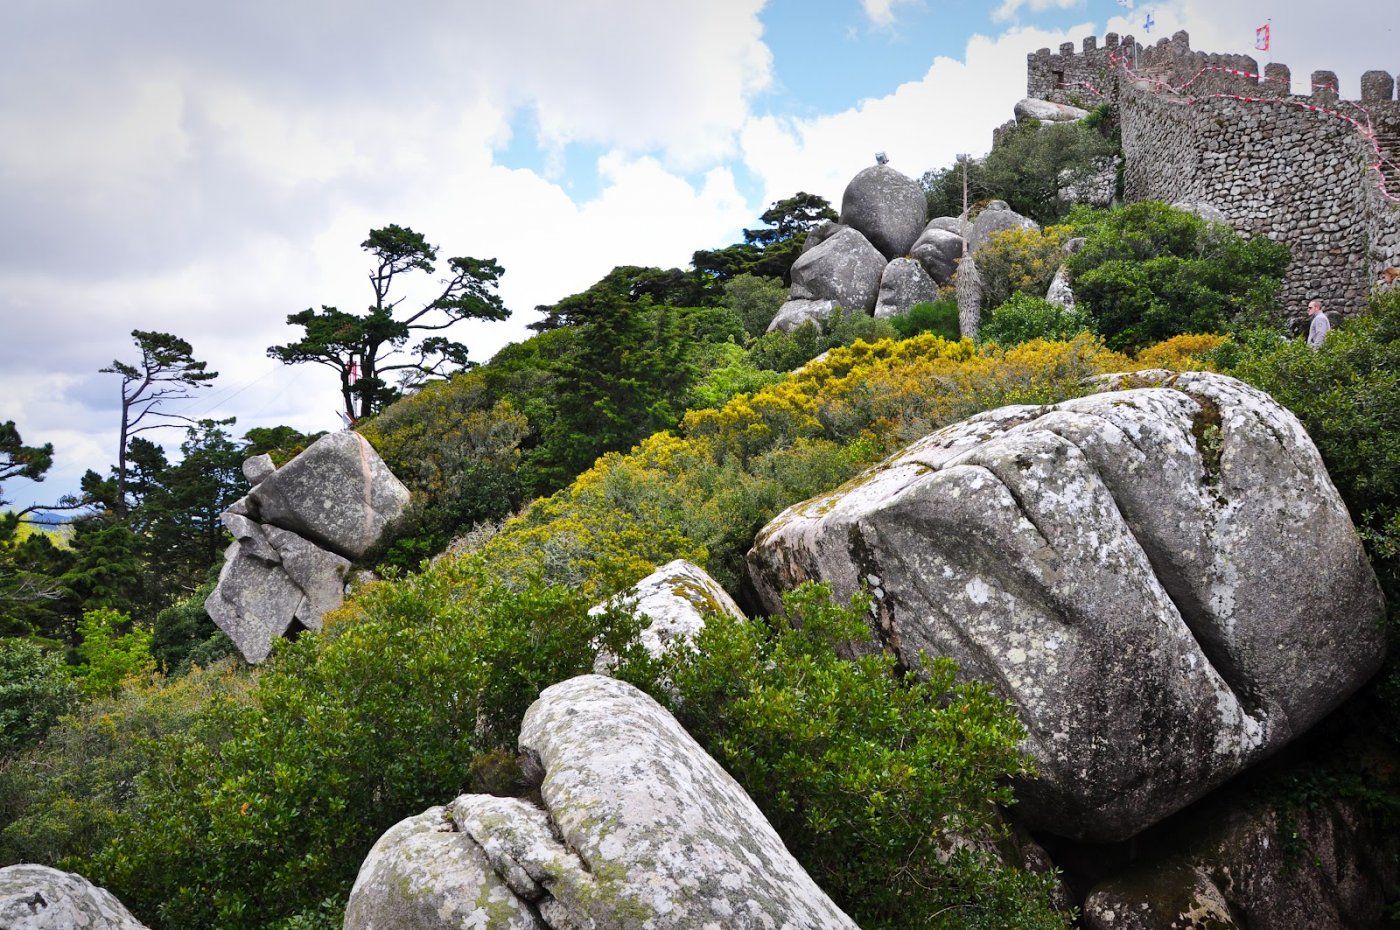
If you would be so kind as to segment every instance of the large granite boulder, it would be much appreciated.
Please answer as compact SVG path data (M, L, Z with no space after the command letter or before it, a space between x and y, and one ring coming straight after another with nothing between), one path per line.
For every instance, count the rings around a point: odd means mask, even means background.
M913 666L920 651L953 657L971 677L991 683L1015 705L1028 731L1025 748L1036 758L1040 776L1019 786L1018 820L1069 837L1106 841L1131 837L1284 745L1334 708L1373 673L1383 658L1381 593L1351 522L1313 444L1295 417L1272 399L1234 379L1207 373L1163 374L1160 386L1110 391L1046 407L1006 407L936 432L830 494L788 509L762 531L748 557L752 581L764 608L777 612L782 591L808 579L828 581L839 599L867 586L874 598L872 622L880 639Z
M978 215L973 224L973 228L969 241L969 253L975 253L994 234L1013 229L1038 229L1038 224L1014 211L1004 201L996 200L989 203Z
M1334 798L1316 803L1287 805L1277 797L1234 809L1213 805L1188 816L1166 850L1094 886L1083 905L1082 925L1089 930L1166 930L1202 926L1231 930L1342 930L1381 926L1385 909L1400 891L1400 835L1386 829L1379 816L1354 800Z
M526 801L471 794L396 825L377 842L359 873L347 909L345 930L403 927L413 930L606 927L610 930L678 930L796 928L855 930L856 925L829 900L794 859L748 796L655 701L630 685L601 676L583 676L546 689L524 717L519 745L539 776L542 808Z
M882 277L879 294L874 313L877 318L885 318L905 313L917 303L936 301L938 294L938 286L925 270L921 262L908 258L898 258L888 264Z
M728 593L701 567L683 559L676 559L662 566L616 598L595 607L589 613L599 613L614 603L628 603L650 623L640 632L640 642L650 655L659 657L673 643L692 640L703 629L706 615L725 614L740 619L745 615Z
M840 230L810 251L800 256L791 269L792 285L790 295L791 299L829 300L849 311L871 314L877 299L881 277L887 263L885 257L859 232L850 228Z
M281 468L259 480L246 498L246 515L260 523L267 523L292 531L326 549L353 560L365 554L378 539L387 525L400 515L410 499L408 489L393 475L366 439L350 430L323 436Z
M839 232L850 227L828 220L809 230L798 255L806 253Z
M910 256L921 264L932 280L938 284L945 284L950 281L962 256L964 243L961 233L948 230L942 226L935 226L937 219L928 225L911 248Z
M0 868L0 927L4 930L140 930L147 930L114 895L79 875L36 864L21 864Z
M848 184L843 194L840 222L859 231L888 259L906 256L925 226L927 219L927 200L919 183L887 165L877 165L862 170Z
M809 322L818 325L832 316L838 306L834 300L790 299L783 303L766 330L770 332L777 331L790 332Z
M1089 112L1081 108L1037 98L1024 98L1015 104L1013 112L1017 123L1022 124L1030 119L1043 123L1075 122L1088 116Z
M325 436L278 470L267 455L253 457L244 463L244 471L254 488L220 517L235 540L227 550L217 587L204 604L207 612L251 664L264 661L278 638L321 628L322 616L341 605L351 559L364 554L406 507L408 493L366 441L356 433L344 432Z

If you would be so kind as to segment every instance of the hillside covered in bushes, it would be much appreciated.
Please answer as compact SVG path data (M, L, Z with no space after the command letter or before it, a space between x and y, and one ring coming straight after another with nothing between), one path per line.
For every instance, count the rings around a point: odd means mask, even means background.
M744 562L757 534L785 509L838 488L930 433L1012 404L1037 409L1100 391L1099 376L1161 368L1226 373L1273 396L1306 427L1359 533L1388 601L1389 664L1342 708L1273 762L1230 787L1292 822L1341 799L1383 834L1400 826L1395 760L1400 752L1400 447L1400 292L1381 293L1315 350L1289 337L1277 296L1287 250L1155 202L1099 209L1063 203L1008 169L1005 146L978 172L989 193L1026 197L1046 226L998 232L978 255L984 301L979 339L959 338L954 287L887 320L847 311L787 331L768 329L792 284L789 272L826 205L802 194L764 214L768 235L697 256L692 270L619 267L587 290L544 309L538 333L481 364L407 392L355 426L414 495L403 520L357 567L366 572L322 630L278 645L266 665L244 665L202 612L214 558L180 567L188 596L102 601L69 584L66 622L49 602L11 610L0 649L0 863L38 862L76 871L113 892L152 928L339 928L357 871L374 842L395 823L467 791L517 797L535 789L515 752L522 719L543 688L593 670L600 652L613 658L611 674L651 694L742 785L811 877L863 928L1050 928L1075 926L1075 905L1118 851L1032 835L1017 825L1014 785L1036 774L1022 722L992 682L971 681L945 656L905 663L871 639L868 594L834 602L829 587L809 583L786 593L783 617L762 617ZM695 640L652 654L638 640L646 621L620 593L674 558L703 566L750 616L711 613ZM87 545L11 534L1 543L6 570L75 579ZM1006 144L1037 166L1053 146L1097 160L1113 151L1102 117L1046 135L1021 132ZM236 452L287 458L312 436L256 436ZM1062 264L1075 290L1073 307L1044 299ZM120 532L147 541L171 524L155 520ZM951 198L948 173L929 177L929 199Z

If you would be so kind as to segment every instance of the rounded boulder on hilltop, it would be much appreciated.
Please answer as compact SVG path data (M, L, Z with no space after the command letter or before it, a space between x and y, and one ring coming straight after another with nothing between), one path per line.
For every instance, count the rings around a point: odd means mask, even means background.
M888 259L906 256L924 229L927 218L927 205L924 193L917 182L887 165L877 165L862 170L848 184L843 194L840 222L859 231Z

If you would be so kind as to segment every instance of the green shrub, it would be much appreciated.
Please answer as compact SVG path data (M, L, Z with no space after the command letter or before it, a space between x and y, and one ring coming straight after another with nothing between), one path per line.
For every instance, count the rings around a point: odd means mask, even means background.
M152 632L136 624L125 614L109 608L86 611L78 623L80 642L77 650L81 663L74 671L81 690L87 695L113 695L126 679L149 675L155 671L155 661L151 653Z
M1076 233L1087 237L1083 248L1068 258L1076 299L1093 316L1095 327L1112 349L1137 350L1180 334L1213 332L1274 321L1278 314L1278 296L1289 255L1286 245L1261 237L1246 241L1222 224L1209 224L1193 215L1156 202L1142 202L1111 211L1074 210L1070 217Z
M636 620L616 611L590 617L592 600L574 591L534 582L506 590L466 560L400 581L367 586L321 635L309 634L276 650L248 703L214 705L192 726L193 736L167 735L134 783L134 795L110 815L115 827L98 850L69 862L157 927L260 928L293 918L314 927L326 897L342 903L370 846L391 824L466 790L476 756L513 749L522 715L544 686L589 670L600 646L625 659L635 654ZM215 727L227 734L220 742L200 738Z
M997 307L1019 293L1039 297L1046 294L1057 272L1067 258L1062 246L1071 233L1069 226L1051 226L1046 228L1013 228L994 233L976 251L976 265L982 285L982 307L984 311Z
M159 612L153 625L150 651L160 672L166 675L184 675L194 666L206 667L213 662L237 654L237 650L227 635L217 628L203 606L216 586L216 579L211 579L191 594Z
M1400 509L1400 291L1374 298L1368 312L1335 328L1319 349L1311 349L1301 340L1256 337L1237 350L1233 374L1266 391L1296 414L1321 452L1330 475L1367 540L1378 569L1393 582L1400 579L1400 563L1394 558L1400 538L1393 535ZM1400 586L1392 586L1390 594L1400 594Z
M888 322L900 338L907 339L922 333L928 333L955 342L960 338L959 312L956 299L945 299L932 302L924 302L916 304L903 314L888 318Z
M1079 309L1069 309L1042 298L1019 292L994 310L979 328L978 340L1009 347L1036 339L1055 340L1068 340L1082 332L1092 332L1092 319Z
M149 825L130 826L129 814L138 794L138 780L185 776L167 767L172 743L216 745L230 737L231 730L218 724L228 715L212 713L211 707L222 702L233 705L245 700L249 680L226 663L178 679L131 682L114 696L95 697L61 720L42 743L0 765L0 863L33 862L69 868L86 873L91 856L109 843L122 841L130 828L143 836Z
M1050 905L1054 879L1009 866L1000 852L1009 834L994 805L1013 803L1006 779L1030 772L1029 762L1016 748L1024 733L1011 708L984 685L955 683L956 665L947 659L927 660L917 672L900 672L892 655L876 651L846 661L837 652L870 637L864 619L869 599L858 598L847 608L832 604L828 587L807 584L784 597L788 621L767 623L711 615L693 645L674 646L662 663L673 689L653 689L659 699L670 702L679 720L747 790L808 872L864 928L1065 928L1068 921Z
M869 342L896 337L897 333L887 320L874 318L860 311L847 311L839 307L827 318L819 323L811 322L805 323L791 332L774 331L766 333L755 340L749 348L749 361L756 368L782 372L791 371L829 350L853 344L858 340Z
M746 273L737 275L725 283L723 303L740 316L745 331L752 337L762 336L787 297L788 289L779 277L762 277Z
M28 640L6 637L0 639L0 759L41 741L62 714L76 703L77 692L60 653Z

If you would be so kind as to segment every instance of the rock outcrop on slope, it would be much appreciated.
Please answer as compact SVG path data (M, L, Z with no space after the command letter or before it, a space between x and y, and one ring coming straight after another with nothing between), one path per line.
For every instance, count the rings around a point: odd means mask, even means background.
M542 808L524 800L468 795L397 824L377 842L362 866L347 907L345 930L445 930L471 926L483 930L562 930L589 926L614 930L672 930L792 928L855 930L856 925L827 898L790 854L750 798L653 699L628 684L599 676L584 676L547 688L524 717L519 745L541 774Z
M991 682L1018 708L1041 777L1019 786L1018 820L1065 836L1095 840L1121 840L1174 812L1302 733L1364 682L1383 659L1381 594L1354 528L1315 448L1295 417L1267 396L1231 378L1205 373L1161 374L1161 385L1098 394L1047 407L1010 407L985 413L925 438L831 494L789 508L762 531L749 557L750 574L765 609L779 611L781 591L809 579L828 581L841 599L866 585L874 596L877 635L911 665L920 650L955 658L968 676Z
M217 588L205 602L206 611L251 664L265 660L277 638L306 629L319 630L324 614L342 604L346 574L353 560L365 554L407 505L409 494L363 437L348 431L324 436L278 470L267 456L253 457L243 467L254 488L220 517L236 541L227 549Z
M0 929L9 930L147 930L114 895L79 875L36 864L21 864L0 868Z
M639 581L615 600L632 604L637 613L649 620L649 625L641 631L639 639L644 649L655 658L661 656L668 647L679 641L691 641L704 627L705 617L709 614L726 614L743 620L744 614L727 592L702 568L687 560L676 558ZM608 608L610 601L593 608L592 614Z

